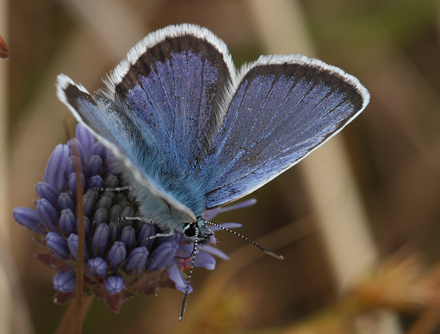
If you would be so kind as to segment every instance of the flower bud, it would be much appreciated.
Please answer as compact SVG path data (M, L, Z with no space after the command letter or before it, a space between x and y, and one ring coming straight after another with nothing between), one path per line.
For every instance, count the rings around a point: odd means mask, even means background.
M88 261L88 267L90 271L90 274L93 275L100 277L104 277L107 275L108 265L106 261L102 258L101 257L97 257Z
M18 207L13 210L13 217L16 222L29 229L37 233L43 234L45 233L40 227L40 220L37 214L34 210L27 208L22 207Z
M107 248L107 246L110 236L110 229L108 225L106 224L101 224L97 226L92 239L92 247L91 245L93 255L103 257Z
M76 226L76 220L72 210L68 209L66 209L61 211L61 215L59 225L60 225L60 229L64 234L66 236L70 235L71 233L75 232Z
M78 235L72 233L67 239L67 244L70 251L70 252L77 261L78 258L78 242L79 238ZM89 254L84 244L84 261L87 261L89 258Z
M102 160L99 156L95 155L92 155L87 162L85 169L85 172L86 176L90 177L92 176L101 175L102 173Z
M64 259L66 259L70 257L70 253L69 249L67 245L67 241L57 233L55 232L49 232L46 236L46 244L49 249L59 258Z
M59 210L69 209L73 211L74 211L76 207L75 203L72 198L70 194L66 192L62 192L58 197L57 203Z
M40 199L36 201L36 212L42 224L50 231L57 231L57 227L56 226L59 221L59 215L57 211L50 203L47 199Z
M56 207L57 206L59 193L57 189L53 186L46 182L39 182L35 187L35 189L37 193L40 198L44 198L48 200L52 206Z
M104 285L105 289L112 295L121 292L123 288L124 290L125 284L123 278L122 278L118 276L109 276L106 281Z
M135 244L136 238L136 234L134 228L130 226L127 226L123 228L121 234L121 240L125 245L128 252L132 250Z
M159 245L150 255L150 259L151 259L146 268L146 270L153 271L159 270L166 267L171 264L176 253L178 249L178 244L174 241L166 241Z
M84 213L85 215L89 215L93 212L94 206L94 200L92 196L88 195L84 195L82 198L83 202L83 207Z
M83 125L80 122L76 127L75 135L78 140L81 144L82 150L84 153L85 159L89 158L91 154L91 149L95 143L95 139L91 132Z
M111 247L107 256L106 260L109 265L109 269L111 270L115 270L116 269L125 261L126 257L126 248L124 243L119 241L116 241Z
M72 292L76 290L76 276L75 272L71 271L60 271L54 276L53 281L53 285L55 289L61 292L65 293Z
M58 190L61 191L64 189L66 182L65 172L67 165L67 160L70 155L70 151L67 145L58 144L52 153L48 161L44 174L44 181L50 184Z
M77 197L76 196L77 191L76 184L77 173L72 173L69 175L68 184L69 182L69 187L73 195L73 196ZM78 174L80 175L82 186L82 194L84 193L85 185L85 179L83 174L82 173Z
M97 187L99 188L103 187L104 183L104 182L101 176L99 175L95 175L91 177L90 177L88 181L88 187L91 188Z
M126 266L126 271L130 273L134 272L137 276L141 273L145 266L148 259L149 252L148 251L146 247L142 246L143 247L139 247L135 248L130 252Z
M95 144L91 147L91 151L90 154L93 155L97 155L101 157L102 161L102 162L106 162L107 158L107 148L100 142L95 142Z
M102 196L99 200L97 204L96 205L96 209L103 208L107 210L107 211L110 210L110 209L112 205L112 198L109 196Z
M96 211L93 218L93 225L96 227L101 224L108 224L109 220L108 210L107 212L107 210L103 208L100 208L96 210Z

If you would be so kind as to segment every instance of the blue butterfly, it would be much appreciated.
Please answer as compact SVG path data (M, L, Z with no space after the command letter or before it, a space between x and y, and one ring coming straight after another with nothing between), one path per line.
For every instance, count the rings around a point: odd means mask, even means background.
M122 163L123 177L139 205L140 212L146 221L156 224L168 235L176 231L183 233L194 245L206 243L212 234L202 214L206 210L227 204L248 195L297 163L337 133L363 111L369 101L369 93L356 78L335 67L301 55L273 56L262 56L256 61L243 66L237 73L226 45L210 31L195 25L185 24L164 28L148 35L134 47L105 80L106 88L90 95L84 87L76 84L65 75L58 75L57 96L67 106L78 121L86 126ZM272 256L281 257L257 245ZM186 300L186 293L182 309L182 317Z

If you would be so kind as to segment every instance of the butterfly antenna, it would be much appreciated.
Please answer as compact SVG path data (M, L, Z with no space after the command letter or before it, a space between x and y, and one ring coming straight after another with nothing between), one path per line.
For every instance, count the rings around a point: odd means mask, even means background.
M242 235L232 230L208 221L206 221L206 225L207 224L214 226L223 230L231 233L241 238L254 245L267 254L277 259L282 260L284 259L284 257L273 252L261 246L254 241L249 239Z
M188 276L187 283L184 296L182 303L181 311L179 319L179 321L182 321L185 312L187 300L188 292L192 275L196 256L198 243L197 240L198 233L198 229L196 226L195 233L196 237L194 241L194 246L190 271Z

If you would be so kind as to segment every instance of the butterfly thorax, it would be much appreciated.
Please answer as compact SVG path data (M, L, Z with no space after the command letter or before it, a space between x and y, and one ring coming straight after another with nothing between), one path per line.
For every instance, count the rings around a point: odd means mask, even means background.
M131 173L121 163L121 170L123 183L130 185L130 194L138 205L141 216L152 220L152 222L164 231L176 231L181 233L194 240L197 228L198 232L198 241L210 238L206 234L206 224L203 218L198 218L197 222L193 217L201 217L205 208L203 198L196 189L198 189L190 179L182 180L175 179L173 183L169 182L158 182L158 184L165 184L164 190L190 209L193 213L192 217L184 212L173 207L161 198L155 195L147 188L141 185L136 181Z

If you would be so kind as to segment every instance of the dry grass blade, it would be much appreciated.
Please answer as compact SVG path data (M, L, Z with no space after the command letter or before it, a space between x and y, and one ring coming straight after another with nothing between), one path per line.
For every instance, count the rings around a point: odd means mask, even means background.
M76 185L77 207L78 231L78 252L77 265L76 280L75 317L74 334L82 334L82 319L83 289L84 265L84 254L85 238L84 215L83 203L82 199L83 187L81 180L80 165L80 158L78 148L74 145L72 145L72 149L74 157L76 176Z
M0 34L0 58L8 59L7 58L9 54L9 51L7 46L3 39L2 38Z

